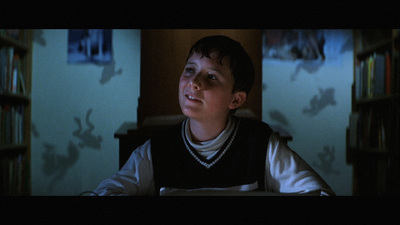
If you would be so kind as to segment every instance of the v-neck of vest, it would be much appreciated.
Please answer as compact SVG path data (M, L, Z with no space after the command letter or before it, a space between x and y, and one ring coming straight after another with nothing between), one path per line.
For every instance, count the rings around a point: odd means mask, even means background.
M231 145L235 138L240 123L240 119L238 119L235 124L235 126L232 132L229 137L215 155L209 159L206 159L198 153L188 141L186 135L185 128L187 121L187 120L183 121L182 126L182 138L185 146L188 151L193 157L196 161L208 169L210 168L218 162L225 154L230 148Z

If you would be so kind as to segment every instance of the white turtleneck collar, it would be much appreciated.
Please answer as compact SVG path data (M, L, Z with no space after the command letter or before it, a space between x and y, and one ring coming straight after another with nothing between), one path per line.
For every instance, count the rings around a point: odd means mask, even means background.
M223 145L229 137L232 132L234 129L236 121L230 116L229 118L228 116L228 121L226 126L224 130L214 139L209 141L199 142L195 142L192 140L189 123L190 118L187 119L185 129L185 135L187 138L187 140L192 147L197 150L198 153L206 159L209 159L213 157Z

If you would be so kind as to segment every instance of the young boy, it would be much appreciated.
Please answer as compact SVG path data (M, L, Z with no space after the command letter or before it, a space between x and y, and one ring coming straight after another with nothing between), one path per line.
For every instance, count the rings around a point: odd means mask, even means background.
M182 112L188 117L181 123L172 127L150 139L134 151L122 169L110 178L103 181L94 192L99 195L161 195L174 193L200 193L206 191L226 193L265 193L335 195L329 186L307 163L277 137L266 123L260 121L236 117L232 114L244 103L254 82L255 73L253 63L241 44L225 36L209 36L201 39L194 44L190 50L185 67L179 82L179 101Z

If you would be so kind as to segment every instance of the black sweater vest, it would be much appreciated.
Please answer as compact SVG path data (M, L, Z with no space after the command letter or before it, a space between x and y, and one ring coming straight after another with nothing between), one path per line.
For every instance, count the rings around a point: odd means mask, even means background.
M156 190L158 196L161 187L184 189L211 188L224 188L254 183L258 181L258 187L257 191L261 191L265 190L264 184L265 174L265 163L268 140L272 130L266 123L250 119L240 118L233 117L233 119L239 120L237 132L233 131L231 135L218 153L209 160L202 158L188 142L186 147L182 134L182 123L171 127L157 135L151 139L151 150ZM234 138L229 148L221 155L223 151L229 143L232 138ZM203 162L204 166L194 157L194 155ZM211 163L219 158L215 164ZM208 168L205 166L212 164ZM190 152L187 148L191 148Z

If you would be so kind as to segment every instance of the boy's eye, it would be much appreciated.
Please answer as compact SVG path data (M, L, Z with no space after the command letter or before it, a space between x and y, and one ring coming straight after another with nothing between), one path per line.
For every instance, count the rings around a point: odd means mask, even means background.
M195 72L194 68L188 67L186 69L185 67L185 71L188 73L192 73Z
M217 80L217 77L216 76L212 74L208 74L208 78L212 80Z

